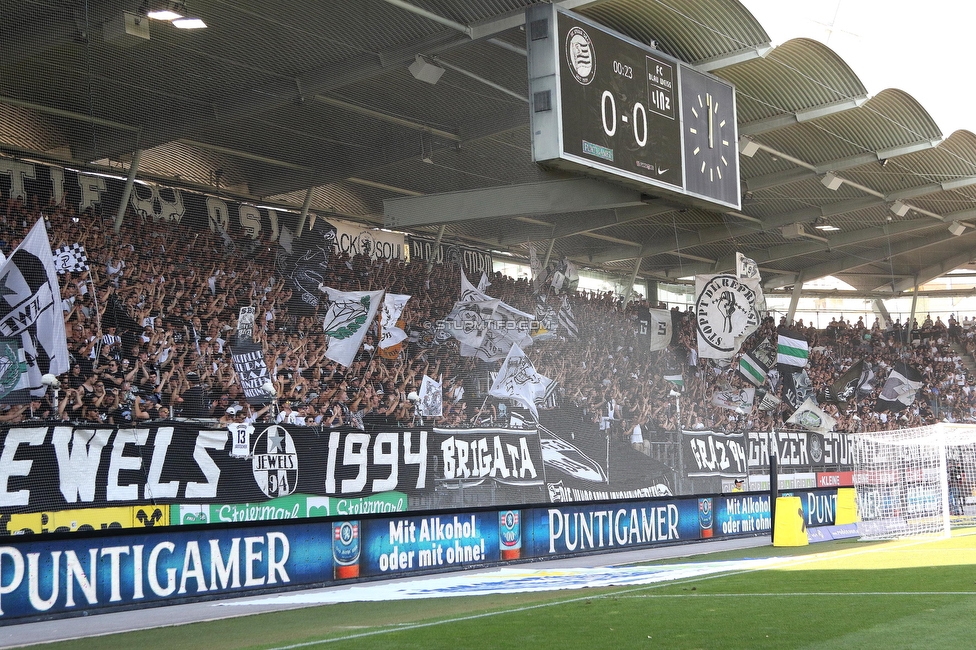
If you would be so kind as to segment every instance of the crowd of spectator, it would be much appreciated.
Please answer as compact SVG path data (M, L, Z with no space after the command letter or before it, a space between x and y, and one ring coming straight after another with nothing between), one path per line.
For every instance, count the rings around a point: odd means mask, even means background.
M35 418L120 425L174 417L209 418L222 423L272 421L327 427L409 425L418 421L413 397L424 375L443 380L444 414L433 422L444 426L466 426L499 420L514 406L484 395L489 375L499 365L460 355L457 343L438 330L435 323L449 313L460 292L460 269L457 265L334 255L320 281L339 290L376 290L412 295L401 317L409 337L397 354L380 354L375 322L354 362L346 368L328 359L321 319L325 308L296 310L290 285L276 266L278 244L269 240L234 239L206 229L196 230L174 223L140 223L130 216L117 235L110 220L90 211L78 215L73 207L10 199L0 208L0 249L9 254L39 217L46 218L52 247L81 243L88 253L89 271L61 275L63 307L71 364L58 390L28 404L3 406L0 421L9 423ZM586 430L609 431L629 440L636 426L648 437L678 428L740 431L788 428L784 403L770 411L720 408L711 404L712 391L749 385L738 371L738 357L725 365L698 356L693 310L672 309L673 339L668 350L651 352L635 326L639 308L653 306L605 292L577 291L568 296L579 331L578 340L561 332L526 349L538 372L559 382L552 408L574 408ZM834 321L824 330L768 317L742 347L742 354L787 325L806 334L810 348L808 372L813 387L823 389L861 358L873 370L873 381L847 403L820 402L837 421L836 430L849 432L916 426L941 420L976 421L976 392L951 344L976 352L973 321L926 319L918 325ZM231 361L240 307L255 307L254 342L262 346L277 398L265 404L248 404ZM920 370L924 384L913 404L900 412L876 411L877 396L891 367L900 360ZM492 273L487 293L517 308L533 313L537 301L529 281ZM685 387L677 399L664 375L680 373Z

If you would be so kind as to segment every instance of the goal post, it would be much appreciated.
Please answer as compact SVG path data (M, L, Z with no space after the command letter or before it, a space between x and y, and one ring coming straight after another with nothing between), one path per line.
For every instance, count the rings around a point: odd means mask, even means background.
M857 434L857 448L854 477L861 539L878 540L931 534L949 537L951 526L976 525L976 424L959 424L939 423L931 426Z

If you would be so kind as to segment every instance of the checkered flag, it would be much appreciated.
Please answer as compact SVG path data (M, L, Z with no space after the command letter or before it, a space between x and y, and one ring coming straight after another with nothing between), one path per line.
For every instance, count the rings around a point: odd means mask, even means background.
M54 264L58 274L63 274L69 272L75 273L88 270L88 259L84 247L78 243L70 245L65 245L55 250L53 254Z

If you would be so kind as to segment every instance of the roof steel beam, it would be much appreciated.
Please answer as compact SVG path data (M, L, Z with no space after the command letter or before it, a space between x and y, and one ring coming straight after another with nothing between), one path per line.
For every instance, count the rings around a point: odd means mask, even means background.
M886 259L943 243L955 238L950 232L941 230L937 233L924 238L916 238L872 251L869 256L848 256L827 262L813 265L805 269L807 280L812 280L881 261ZM962 236L972 236L976 230Z
M536 214L566 213L642 205L642 194L638 191L587 178L579 178L482 189L429 195L421 197L400 198L384 200L384 224L392 229L450 222L511 217Z
M917 285L922 285L943 275L956 268L969 263L976 259L976 254L972 251L965 251L920 270L915 279L902 280L894 284L892 288L895 293L906 291Z
M738 132L740 136L747 135L755 135L783 128L794 124L801 123L831 115L861 106L867 99L867 95L858 95L860 96L840 100L792 112L752 121L739 125Z
M770 188L825 174L829 171L840 171L932 148L940 144L942 140L931 140L927 139L869 153L864 153L823 162L815 165L763 144L755 140L751 140L761 149L772 155L796 165L803 169L782 171L749 179L745 182L746 189L752 191Z
M764 58L768 53L774 49L770 42L766 42L758 45L746 47L741 49L692 62L692 65L705 72L710 72L741 63L759 58Z

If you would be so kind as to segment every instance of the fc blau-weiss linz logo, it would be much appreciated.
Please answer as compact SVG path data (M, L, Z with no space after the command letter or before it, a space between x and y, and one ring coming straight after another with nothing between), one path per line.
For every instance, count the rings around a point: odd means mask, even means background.
M270 498L284 497L291 494L297 489L299 464L294 441L286 429L277 425L270 425L256 437L252 451L252 472L256 482L264 494Z
M576 26L569 30L566 37L565 51L569 68L574 78L582 85L589 85L595 77L596 67L595 54L592 41L587 33L583 28Z

